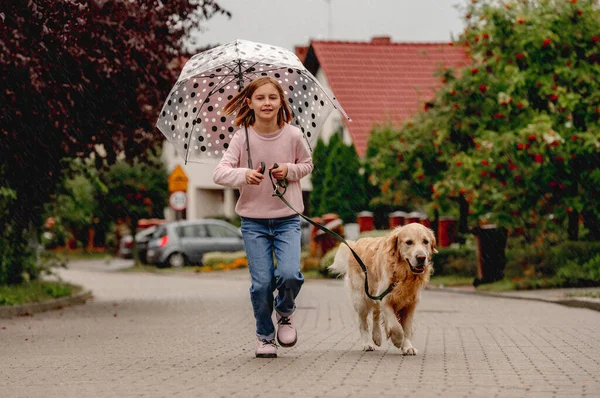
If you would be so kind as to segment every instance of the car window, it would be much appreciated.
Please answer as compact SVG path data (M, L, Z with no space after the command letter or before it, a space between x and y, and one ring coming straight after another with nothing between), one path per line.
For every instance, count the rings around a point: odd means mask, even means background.
M221 225L210 224L206 225L206 226L211 237L218 237L231 238L238 237L240 236L233 231Z
M161 238L167 234L167 230L166 227L162 226L164 227L159 227L156 231L152 236L153 239L156 239Z
M178 234L180 237L184 237L188 238L207 237L207 232L203 225L195 225L185 225L178 228Z

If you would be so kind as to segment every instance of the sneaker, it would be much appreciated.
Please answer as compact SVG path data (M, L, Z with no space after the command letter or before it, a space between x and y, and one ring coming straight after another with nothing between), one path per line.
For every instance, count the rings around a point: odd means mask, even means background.
M257 348L255 354L256 358L277 358L277 346L274 340L260 339L257 342Z
M282 317L278 312L276 316L278 325L277 332L277 340L280 345L284 347L291 347L295 345L297 341L297 334L296 330L294 326L294 318L293 314L287 317L283 316Z

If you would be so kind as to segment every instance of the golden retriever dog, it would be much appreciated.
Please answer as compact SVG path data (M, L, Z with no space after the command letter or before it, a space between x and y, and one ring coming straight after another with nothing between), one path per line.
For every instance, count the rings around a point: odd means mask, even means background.
M334 263L328 268L331 272L345 276L346 283L349 288L353 304L359 319L359 328L364 351L371 351L375 349L372 342L379 347L382 341L381 324L383 324L387 336L395 346L401 349L404 355L417 355L417 350L411 343L413 331L413 317L419 298L421 289L426 285L432 272L433 265L431 260L432 254L437 253L435 236L429 228L417 223L411 223L394 229L386 237L364 238L355 241L347 241L353 250L360 256L367 269L369 293L374 296L383 292L392 282L396 284L392 291L380 301L371 300L364 291L365 275L347 246L340 245L335 256ZM369 335L369 315L372 311L372 341Z

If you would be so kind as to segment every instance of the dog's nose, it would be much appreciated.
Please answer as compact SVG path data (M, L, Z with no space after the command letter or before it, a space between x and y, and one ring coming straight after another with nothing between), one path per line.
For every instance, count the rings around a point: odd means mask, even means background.
M426 256L422 255L419 255L416 257L418 265L422 266L423 265L424 265L426 260Z

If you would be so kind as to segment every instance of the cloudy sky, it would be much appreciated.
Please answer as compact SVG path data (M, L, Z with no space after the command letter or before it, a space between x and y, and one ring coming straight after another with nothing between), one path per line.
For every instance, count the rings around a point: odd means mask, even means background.
M455 37L463 28L459 10L454 7L458 4L463 5L466 0L218 0L218 3L232 13L232 19L218 15L205 23L205 31L197 37L199 46L221 44L236 39L242 39L280 46L292 50L297 45L307 45L311 39L322 39L361 41L368 41L374 36L390 36L394 42L416 42L449 41L453 33Z

